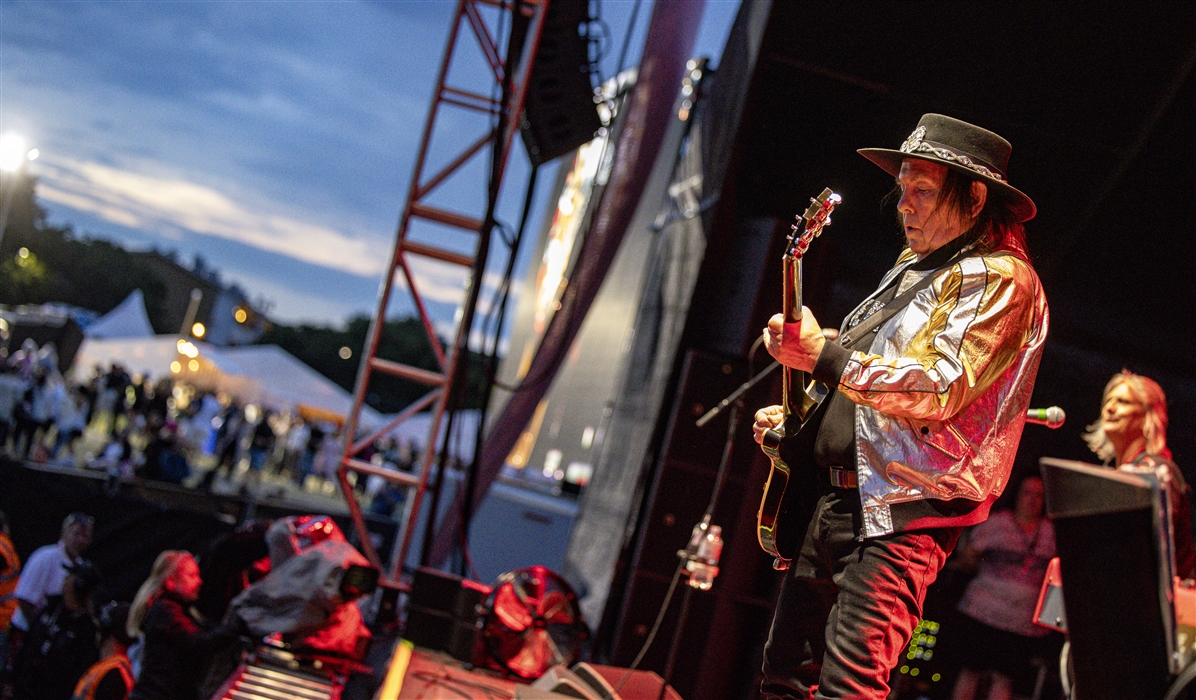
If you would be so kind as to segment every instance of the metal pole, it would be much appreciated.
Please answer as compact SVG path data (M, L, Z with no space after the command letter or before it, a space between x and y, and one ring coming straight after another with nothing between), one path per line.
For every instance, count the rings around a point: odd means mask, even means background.
M199 306L203 297L203 291L198 288L193 288L190 294L190 300L179 334L184 339L192 336L191 329L197 315Z
M3 189L3 198L0 202L0 250L2 246L3 239L15 194L15 185L14 178L21 172L18 170L9 174L9 181L6 189L3 185L3 178L6 173L0 170L0 189Z

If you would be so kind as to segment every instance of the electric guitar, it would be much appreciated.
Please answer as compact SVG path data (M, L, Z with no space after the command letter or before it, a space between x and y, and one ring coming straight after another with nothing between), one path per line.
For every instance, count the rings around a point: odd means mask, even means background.
M783 447L793 440L818 406L819 400L806 391L807 373L782 366L782 405L785 415L784 423L776 429L765 431L761 447L772 463L757 518L759 542L764 550L775 557L774 569L784 570L800 547L805 529L786 522L785 516L794 508L795 489L791 489L792 468L782 457ZM787 327L791 329L802 321L801 278L801 261L811 243L831 221L830 214L842 198L828 188L815 198L805 212L798 216L787 242L783 262L783 314Z

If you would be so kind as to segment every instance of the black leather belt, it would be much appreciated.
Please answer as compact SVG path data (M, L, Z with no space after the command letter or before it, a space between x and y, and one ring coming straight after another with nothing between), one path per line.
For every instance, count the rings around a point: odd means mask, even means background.
M846 469L835 467L827 467L830 486L843 489L853 489L858 488L858 478L855 470Z

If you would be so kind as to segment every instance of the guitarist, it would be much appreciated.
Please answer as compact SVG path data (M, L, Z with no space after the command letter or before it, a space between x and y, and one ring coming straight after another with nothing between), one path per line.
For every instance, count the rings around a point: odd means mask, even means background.
M1037 211L1031 199L1007 183L1009 143L992 132L949 117L927 113L899 149L864 149L858 152L896 178L897 210L907 246L877 288L845 321L838 341L828 341L807 308L800 323L786 325L782 315L772 316L763 335L768 351L783 365L806 372L831 390L814 442L812 468L822 487L803 543L785 576L765 653L763 695L788 698L887 698L889 673L907 647L920 616L924 595L966 527L985 520L992 504L1005 488L1018 446L1048 324L1047 301L1026 251L1023 224ZM783 408L773 405L755 413L756 441L785 422ZM856 339L851 331L874 313L889 314L886 320Z

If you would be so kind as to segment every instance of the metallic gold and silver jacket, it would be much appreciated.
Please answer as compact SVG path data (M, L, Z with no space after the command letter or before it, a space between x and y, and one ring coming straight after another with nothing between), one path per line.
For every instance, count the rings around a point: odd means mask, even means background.
M1048 327L1048 310L1044 293L1033 267L1016 257L1001 251L963 258L881 325L867 352L853 351L836 387L855 403L857 468L865 537L885 535L894 531L890 505L922 499L965 499L980 501L999 495L1005 488L1019 443ZM898 275L904 275L895 294L899 295L932 271L906 270L916 259L907 249L873 295L857 308L869 309L872 299Z

